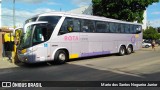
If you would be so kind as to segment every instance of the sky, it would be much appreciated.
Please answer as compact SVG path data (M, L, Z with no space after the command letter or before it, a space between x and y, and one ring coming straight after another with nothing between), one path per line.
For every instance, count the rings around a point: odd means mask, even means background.
M16 22L16 26L22 26L26 19L37 14L48 12L55 11L68 11L84 6L89 5L91 4L91 0L15 0L15 4ZM13 0L2 0L2 6L1 4L2 10L2 26L13 26ZM147 8L147 19L149 23L148 25L150 25L154 27L160 27L160 3L155 3L151 5Z

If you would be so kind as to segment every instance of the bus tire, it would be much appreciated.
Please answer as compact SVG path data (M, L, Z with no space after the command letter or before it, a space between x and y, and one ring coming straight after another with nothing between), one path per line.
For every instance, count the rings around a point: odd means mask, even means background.
M63 64L68 60L68 56L66 52L63 50L58 50L55 55L55 60L54 60L56 64Z
M126 48L123 46L121 46L119 50L119 54L120 56L124 56L126 52Z
M133 52L133 49L131 45L129 45L126 51L128 56L130 54Z

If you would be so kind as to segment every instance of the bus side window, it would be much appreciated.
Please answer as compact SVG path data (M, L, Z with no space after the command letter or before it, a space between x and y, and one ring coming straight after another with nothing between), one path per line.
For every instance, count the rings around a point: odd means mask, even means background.
M125 24L125 33L129 33L128 34L130 33L130 28L128 24Z
M115 33L120 33L120 24L119 23L115 23Z
M114 23L110 23L110 31L111 33L115 33L116 31L115 24Z
M121 31L119 32L124 33L125 33L125 24L121 24Z
M137 27L136 30L136 34L138 34L142 32L142 26L138 25L135 27Z
M63 35L64 34L69 33L68 28L70 27L68 27L70 19L71 18L66 18L63 23L59 32L59 35Z
M106 22L106 33L109 33L110 31L110 27L109 22Z
M133 31L135 35L136 33L137 27L138 26L134 25L134 30Z
M96 22L96 32L102 33L106 32L106 27L107 27L105 23L106 22Z
M134 34L134 26L132 25L130 25L130 33L133 34Z
M94 32L95 30L95 26L94 21L88 20L81 20L81 28L82 32Z
M80 20L78 19L73 19L73 24L74 28L73 26L73 32L80 32Z
M61 27L59 34L60 35L72 32L80 32L80 20L78 19L70 18L66 18Z

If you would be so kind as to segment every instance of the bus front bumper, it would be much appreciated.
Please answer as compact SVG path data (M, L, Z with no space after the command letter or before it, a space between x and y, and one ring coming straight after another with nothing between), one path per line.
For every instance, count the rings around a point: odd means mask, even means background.
M17 53L18 54L18 58L21 62L26 63L35 63L36 62L35 59L35 55L26 53L22 54L19 50Z

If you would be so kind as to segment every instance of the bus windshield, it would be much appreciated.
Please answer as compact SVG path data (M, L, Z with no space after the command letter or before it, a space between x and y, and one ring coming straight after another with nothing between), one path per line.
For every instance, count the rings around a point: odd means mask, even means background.
M36 21L38 17L35 17L31 18L25 21L25 24L32 22L35 22Z
M35 45L42 43L49 40L55 27L57 24L60 18L59 16L42 16L44 17L39 17L41 18L37 21L47 21L48 23L35 24L28 26L26 30L25 29L26 33L21 37L21 41L19 47L21 49L28 48Z
M32 33L33 26L29 26L26 31L26 35L25 33L22 37L21 35L21 39L20 43L19 48L23 48L21 49L26 48L30 46L30 44Z

